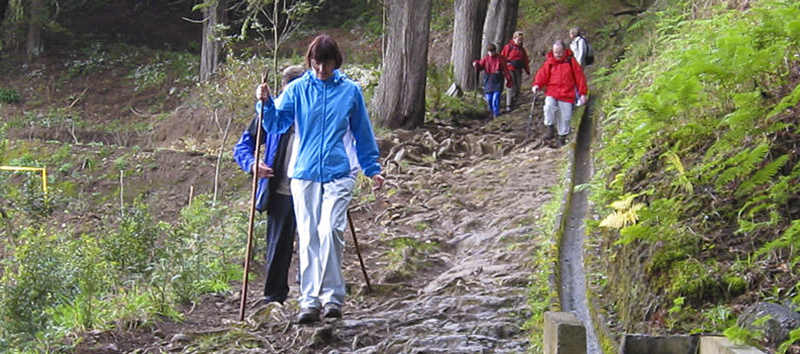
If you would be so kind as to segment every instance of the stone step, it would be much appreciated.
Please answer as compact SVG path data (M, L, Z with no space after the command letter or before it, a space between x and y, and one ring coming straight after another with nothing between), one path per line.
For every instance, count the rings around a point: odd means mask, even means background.
M727 338L722 336L707 336L700 339L700 354L764 354L764 352L753 347L744 345L736 345Z
M627 334L622 337L620 344L620 354L693 354L697 353L698 341L698 337L694 336L679 335L671 336L654 336L635 334Z
M586 331L583 324L574 314L567 312L545 312L544 317L544 333L543 338L544 354L586 354Z
M718 336L705 336L701 337L681 335L671 336L652 336L633 334L626 334L621 339L619 354L765 354L764 352L750 346L733 344L727 337ZM544 331L543 338L544 354L586 354L586 331L584 325L573 313L565 312L545 312L544 317Z

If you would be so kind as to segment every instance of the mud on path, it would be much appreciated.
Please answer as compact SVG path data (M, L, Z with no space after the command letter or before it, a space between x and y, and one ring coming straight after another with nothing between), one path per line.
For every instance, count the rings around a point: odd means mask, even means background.
M246 321L239 322L239 288L233 286L234 292L209 296L186 310L183 322L166 321L128 331L96 332L85 335L77 353L134 353L182 352L209 353L523 353L529 346L529 334L521 329L530 316L526 302L533 257L543 237L535 225L542 213L541 207L555 197L550 190L558 183L566 148L554 149L537 142L522 143L530 105L488 123L474 120L429 126L426 130L402 133L380 145L386 153L387 186L376 194L362 193L351 205L359 243L374 291L368 293L348 229L343 271L350 287L341 319L305 326L295 325L297 284L291 284L290 300L282 305L259 303L263 278L250 282ZM541 119L538 115L532 137L539 134Z

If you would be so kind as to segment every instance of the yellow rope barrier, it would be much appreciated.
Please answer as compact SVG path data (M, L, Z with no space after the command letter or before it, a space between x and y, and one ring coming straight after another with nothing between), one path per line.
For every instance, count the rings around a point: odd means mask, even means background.
M47 176L46 167L41 168L33 167L26 167L4 166L0 166L0 170L15 171L41 171L42 177L42 188L44 193L47 194Z

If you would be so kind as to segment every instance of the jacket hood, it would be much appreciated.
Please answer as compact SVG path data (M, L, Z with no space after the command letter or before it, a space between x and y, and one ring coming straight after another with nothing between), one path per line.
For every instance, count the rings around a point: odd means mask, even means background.
M547 61L553 63L563 63L568 61L574 54L570 49L566 48L565 49L565 53L564 57L560 60L556 59L554 55L552 50L547 53Z
M316 75L313 69L312 70L308 70L303 74L303 78L307 80L314 85L320 85L324 83L340 84L346 80L347 76L338 69L334 69L332 75L328 79L324 80L320 80Z

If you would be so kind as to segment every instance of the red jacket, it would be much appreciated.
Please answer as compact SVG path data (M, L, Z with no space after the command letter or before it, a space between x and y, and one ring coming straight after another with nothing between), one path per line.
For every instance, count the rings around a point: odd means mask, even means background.
M507 59L508 65L509 70L524 70L526 74L530 75L529 57L525 48L516 44L512 38L509 43L504 46L500 54ZM521 67L517 68L512 65L516 62L522 65Z
M560 101L569 102L575 102L575 88L576 86L580 95L587 95L588 89L583 71L580 65L573 56L571 50L565 48L565 54L563 60L557 60L554 56L552 51L547 53L547 58L536 74L532 86L537 86L541 88L546 87L545 95L550 96Z
M502 90L502 79L499 87L496 87L497 82L487 82L487 78L493 74L502 74L506 82L506 86L510 86L512 80L505 58L501 55L496 53L492 56L487 55L480 59L473 61L473 64L478 71L484 70L487 75L484 76L484 85L492 86L492 89L485 90L488 92L492 92Z

